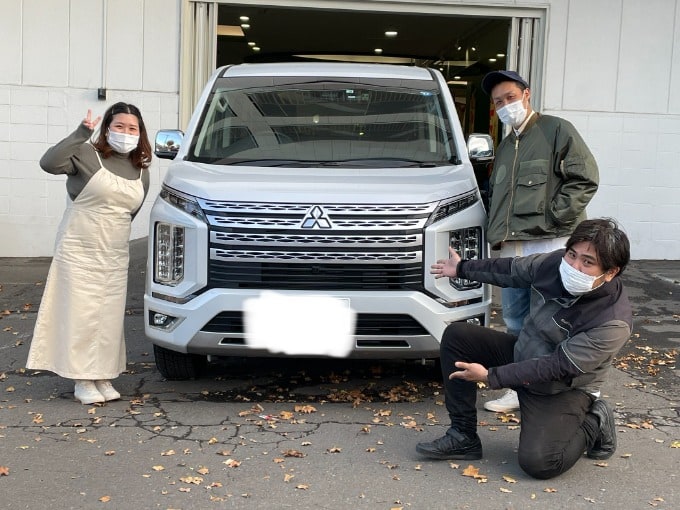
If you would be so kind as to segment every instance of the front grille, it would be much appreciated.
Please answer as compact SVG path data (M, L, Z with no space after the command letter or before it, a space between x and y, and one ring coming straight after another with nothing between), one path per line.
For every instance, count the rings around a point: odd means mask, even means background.
M310 262L309 264L287 263L226 262L211 260L209 266L210 286L218 288L267 289L311 290L393 290L416 289L422 287L422 264L347 264Z
M208 220L210 231L208 288L225 288L321 290L399 290L421 288L423 280L423 229L437 204L300 204L214 201L198 200Z
M358 314L355 331L355 335L360 336L413 336L428 335L427 330L411 316L402 314ZM201 331L215 333L244 335L243 313L236 311L222 312L217 315L203 327Z

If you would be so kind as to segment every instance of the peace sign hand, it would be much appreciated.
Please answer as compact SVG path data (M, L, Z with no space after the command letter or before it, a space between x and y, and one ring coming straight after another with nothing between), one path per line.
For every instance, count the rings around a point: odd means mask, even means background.
M101 120L101 116L97 116L93 121L92 117L92 113L90 109L88 109L86 118L83 120L82 124L86 127L91 130L94 130L97 125L100 121Z

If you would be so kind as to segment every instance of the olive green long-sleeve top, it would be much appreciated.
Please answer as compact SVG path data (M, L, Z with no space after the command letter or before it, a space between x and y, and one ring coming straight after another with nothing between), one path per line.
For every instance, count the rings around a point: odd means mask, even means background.
M63 174L67 175L66 188L71 200L75 200L95 173L101 168L95 149L88 141L93 132L81 123L74 132L46 151L39 163L42 169L51 174L58 175ZM120 154L114 151L111 156L105 159L100 155L102 165L110 172L120 177L131 180L138 179L142 171L141 177L144 189L144 196L148 195L149 185L149 174L148 169L141 170L132 165L128 154ZM133 217L138 211L133 211Z

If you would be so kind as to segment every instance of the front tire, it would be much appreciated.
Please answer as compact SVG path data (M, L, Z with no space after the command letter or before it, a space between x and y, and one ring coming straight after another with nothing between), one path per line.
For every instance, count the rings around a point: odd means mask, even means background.
M193 354L182 353L173 351L154 344L154 354L156 365L160 373L168 380L180 380L195 379L199 378L205 367L207 362L206 357Z

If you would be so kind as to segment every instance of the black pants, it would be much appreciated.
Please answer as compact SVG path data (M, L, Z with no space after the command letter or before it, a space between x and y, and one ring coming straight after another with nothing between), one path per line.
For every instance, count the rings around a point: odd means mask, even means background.
M599 423L597 417L587 412L593 401L592 395L577 389L554 395L536 395L520 387L515 389L519 398L521 417L521 429L518 453L520 468L533 477L543 479L554 477L569 470L593 443L599 434ZM477 384L459 379L448 380L449 373L457 370L454 363L458 361L481 364L487 368L513 363L513 350L517 337L488 328L462 323L453 323L447 327L443 335L440 350L441 369L445 388L446 407L451 420L451 426L465 433L475 433L477 428Z

